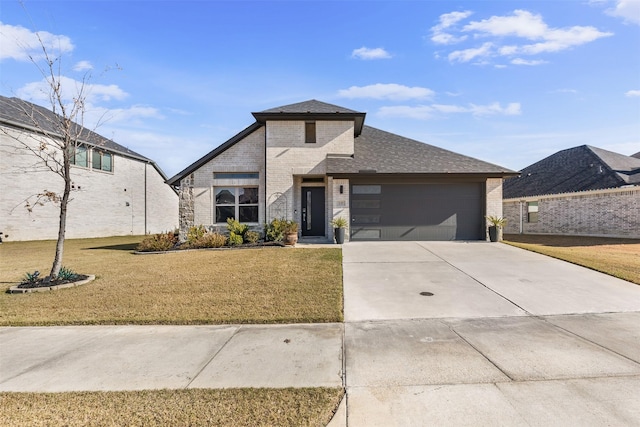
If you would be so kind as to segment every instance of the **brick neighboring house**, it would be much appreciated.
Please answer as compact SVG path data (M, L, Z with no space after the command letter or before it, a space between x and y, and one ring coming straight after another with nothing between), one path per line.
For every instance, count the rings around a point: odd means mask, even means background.
M595 147L585 145L561 151L523 169L519 177L507 179L504 184L504 215L508 219L505 233L557 234L640 238L640 158L623 155Z
M258 229L275 217L299 221L301 238L332 239L331 219L343 216L350 224L347 240L486 240L486 215L502 215L502 182L504 177L518 175L515 171L364 125L365 113L313 100L253 113L254 123L170 179L168 183L180 188L180 227L182 235L193 225L204 225L213 229L224 228L227 217L233 217Z
M66 238L82 238L153 233L176 229L178 223L178 196L174 189L165 183L166 177L162 171L153 161L87 129L82 129L83 138L75 153L71 170L73 185L67 216ZM34 204L38 194L46 190L61 193L64 185L62 178L52 172L32 153L27 150L23 142L34 148L51 138L42 134L41 129L52 131L49 122L60 118L49 110L16 98L0 97L0 166L3 182L0 192L0 231L5 241L56 239L58 230L59 208L52 203L36 206L29 212L25 207L25 203ZM39 121L39 126L34 125L32 117Z

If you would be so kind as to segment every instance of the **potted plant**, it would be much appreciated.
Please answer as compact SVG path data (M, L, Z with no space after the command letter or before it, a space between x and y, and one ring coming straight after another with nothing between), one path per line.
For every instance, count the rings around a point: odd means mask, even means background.
M298 240L298 223L292 220L288 220L284 222L284 241L285 245L295 246Z
M491 242L496 242L500 240L500 232L503 226L507 223L507 219L501 217L495 216L487 216L486 219L491 224L488 228L489 232L489 237Z
M334 237L337 244L343 244L345 237L345 231L348 225L348 223L346 219L342 217L338 217L332 220L332 224L334 228Z

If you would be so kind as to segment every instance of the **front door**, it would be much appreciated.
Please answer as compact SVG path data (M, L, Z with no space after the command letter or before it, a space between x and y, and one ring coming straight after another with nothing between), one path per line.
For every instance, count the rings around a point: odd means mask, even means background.
M302 236L325 236L325 187L302 187Z

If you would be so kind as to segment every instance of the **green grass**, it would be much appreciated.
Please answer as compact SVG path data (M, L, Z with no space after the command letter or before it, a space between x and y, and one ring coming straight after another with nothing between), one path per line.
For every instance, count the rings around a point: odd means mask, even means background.
M199 389L181 390L162 390L126 392L19 393L0 393L0 425L7 426L111 426L325 426L330 420L344 393L341 388L309 388L305 389L234 389L212 390Z
M190 251L152 255L133 255L133 250L142 237L115 237L113 238L66 240L63 265L81 274L96 274L96 280L88 285L49 292L25 294L0 294L0 325L22 326L27 325L136 324L198 324L342 322L342 276L341 251L337 248L293 248L271 247L247 249ZM55 241L36 241L32 242L7 242L0 245L0 281L6 290L20 280L27 273L38 269L44 276L48 273L54 252Z
M508 244L557 258L617 277L640 285L640 240L574 236L534 235L521 235L504 235L504 242Z

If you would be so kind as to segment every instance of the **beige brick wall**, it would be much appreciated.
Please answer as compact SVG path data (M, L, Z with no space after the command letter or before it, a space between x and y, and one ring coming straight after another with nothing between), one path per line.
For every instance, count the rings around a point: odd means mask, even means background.
M326 175L326 154L352 154L354 143L354 123L350 121L316 121L316 143L310 144L305 143L305 121L267 121L266 153L267 170L266 183L267 207L267 221L280 215L300 222L300 188L302 184L301 179L295 181L294 176L312 175L321 176ZM328 190L326 194L327 208L327 236L331 236L330 231L330 221L333 213L328 206L332 206L333 192L329 182L324 182Z
M502 189L503 179L501 178L488 178L486 182L486 216L490 216L503 217ZM490 226L489 222L487 220L487 226ZM487 233L487 239L488 237L488 231Z
M193 173L194 181L193 185L194 207L194 225L204 225L210 228L224 228L227 224L215 224L213 186L218 185L238 186L236 185L256 184L260 187L259 200L259 223L264 223L265 213L263 209L265 197L265 172L264 168L265 148L265 128L261 127L201 167ZM259 173L259 180L255 182L226 180L214 182L214 172L244 172Z
M80 238L122 235L140 235L146 232L153 233L175 229L178 223L178 197L153 166L140 161L127 158L116 154L113 158L113 172L104 172L74 166L71 171L74 187L68 209L66 238ZM62 178L44 167L33 154L27 152L15 137L27 142L26 136L12 129L0 132L0 168L4 182L0 198L0 230L7 236L6 241L52 239L57 238L59 209L51 203L35 207L30 214L24 207L26 200L35 201L35 195L45 190L61 193L64 185Z
M600 190L535 197L528 197L520 199L507 199L503 201L505 216L509 221L505 230L506 233L542 234L574 235L614 237L640 238L640 187L618 189ZM527 223L527 202L538 201L538 222Z
M332 179L331 184L332 191L331 194L333 203L331 204L332 210L330 219L332 220L342 216L350 225L351 219L349 205L349 199L350 195L349 190L349 179ZM345 241L349 241L350 232L350 228L347 228L345 235ZM343 194L340 193L340 185L343 189ZM329 236L333 235L331 230Z

